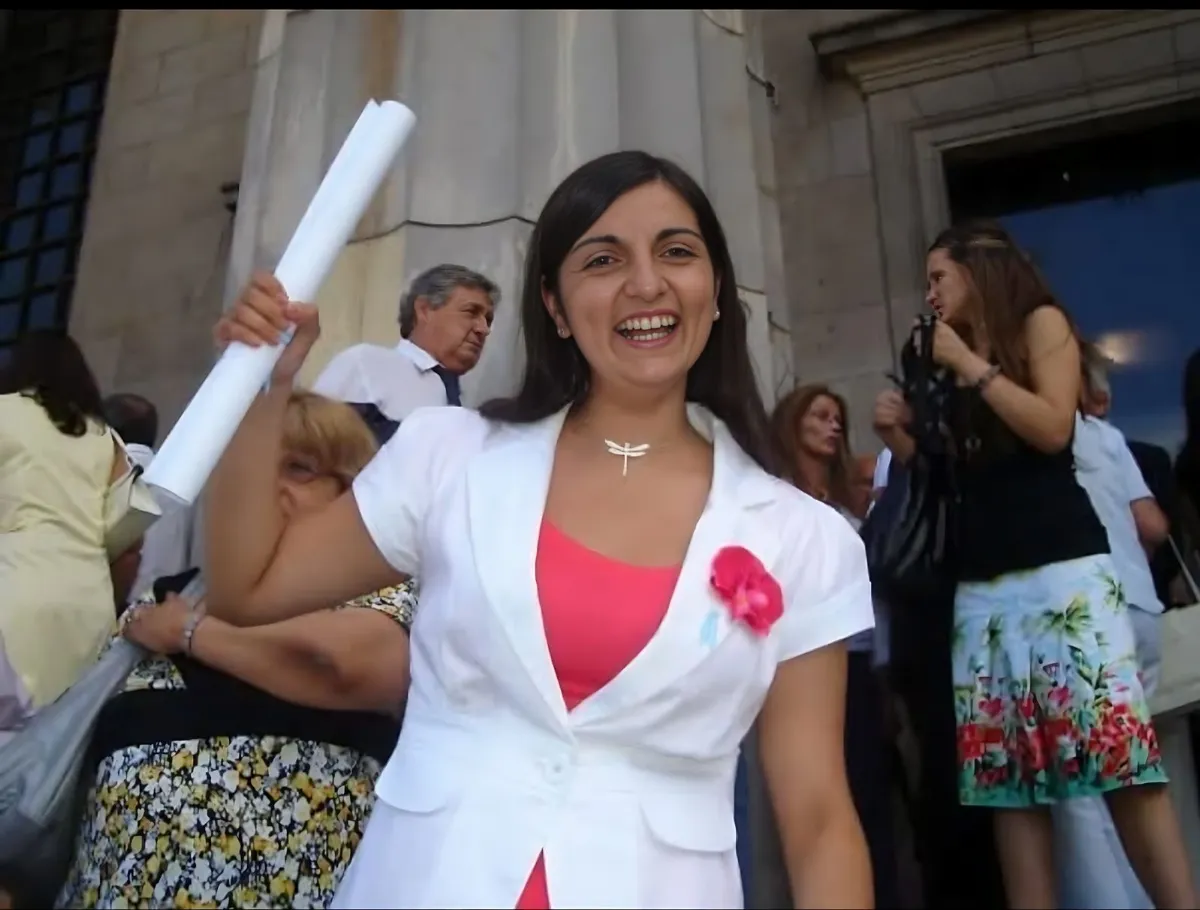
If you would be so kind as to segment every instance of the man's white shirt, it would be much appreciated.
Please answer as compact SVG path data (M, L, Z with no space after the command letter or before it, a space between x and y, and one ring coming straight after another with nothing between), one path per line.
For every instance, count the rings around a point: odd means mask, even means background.
M1141 545L1131 508L1132 502L1153 497L1120 430L1103 420L1077 415L1073 448L1078 480L1087 493L1096 512L1107 532L1113 561L1130 605L1154 614L1163 612L1163 606L1158 599L1145 552Z
M413 411L422 407L448 405L445 387L435 368L439 363L426 351L407 339L403 339L393 348L363 343L352 346L335 356L313 384L312 391L345 402L374 405L390 420L401 422Z

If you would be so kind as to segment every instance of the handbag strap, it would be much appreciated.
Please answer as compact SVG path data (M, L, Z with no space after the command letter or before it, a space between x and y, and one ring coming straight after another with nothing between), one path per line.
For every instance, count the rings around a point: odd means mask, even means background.
M124 460L127 470L111 481L110 487L117 486L138 478L142 470L140 465L130 454L121 436L111 427L105 426L107 436L112 442L120 456Z
M1200 587L1192 574L1182 551L1173 535L1168 535L1167 539L1180 568L1182 575L1190 593L1191 593L1194 603L1200 604Z

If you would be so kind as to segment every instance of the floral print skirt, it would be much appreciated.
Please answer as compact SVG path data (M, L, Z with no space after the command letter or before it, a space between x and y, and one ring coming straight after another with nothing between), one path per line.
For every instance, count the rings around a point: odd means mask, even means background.
M381 767L376 760L344 747L275 737L240 736L156 744L124 749L104 759L89 793L72 868L55 904L61 908L327 908L364 830L374 802L373 785Z
M984 582L961 583L956 591L953 654L954 699L957 729L960 800L962 804L995 808L1021 808L1094 795L1125 786L1167 782L1148 705L1139 679L1134 637L1126 601L1109 556L1105 554L1062 562Z

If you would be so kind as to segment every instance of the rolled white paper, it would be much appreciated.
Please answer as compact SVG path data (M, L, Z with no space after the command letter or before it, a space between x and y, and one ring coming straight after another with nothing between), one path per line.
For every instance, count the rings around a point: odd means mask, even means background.
M370 145L370 138L375 128L375 120L381 108L375 100L369 100L337 153L294 232L291 243L308 244L307 238L316 224L319 230L331 197L344 182L347 174L354 171L354 159L361 150Z
M331 166L273 273L292 300L312 302L331 267L346 243L415 124L415 115L405 106L392 100L377 104L370 101ZM280 356L285 345L254 348L235 342L226 349L170 432L143 479L166 496L163 502L193 504Z

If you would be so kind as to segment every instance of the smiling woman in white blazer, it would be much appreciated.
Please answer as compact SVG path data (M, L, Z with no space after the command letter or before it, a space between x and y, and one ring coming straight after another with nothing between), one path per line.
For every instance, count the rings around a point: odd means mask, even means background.
M444 408L415 411L356 482L351 495L284 532L265 492L270 454L278 445L280 404L318 332L315 309L290 302L273 278L258 276L218 327L219 339L273 344L288 321L298 329L214 476L208 510L212 610L242 624L276 621L417 575L423 599L411 640L412 681L401 738L377 786L375 811L334 904L347 907L601 908L741 907L731 792L740 743L758 717L761 758L798 907L870 907L870 865L846 784L842 744L847 638L873 624L863 546L841 516L773 476L776 462L746 345L746 322L724 234L702 189L676 165L643 153L621 151L583 165L553 192L530 238L521 315L527 367L518 396L473 410ZM778 584L751 580L731 596L713 560L731 546L750 552ZM658 603L644 597L638 572L670 579ZM601 665L582 698L567 696L581 678ZM599 598L598 590L619 577L630 584ZM629 628L646 630L630 652Z

